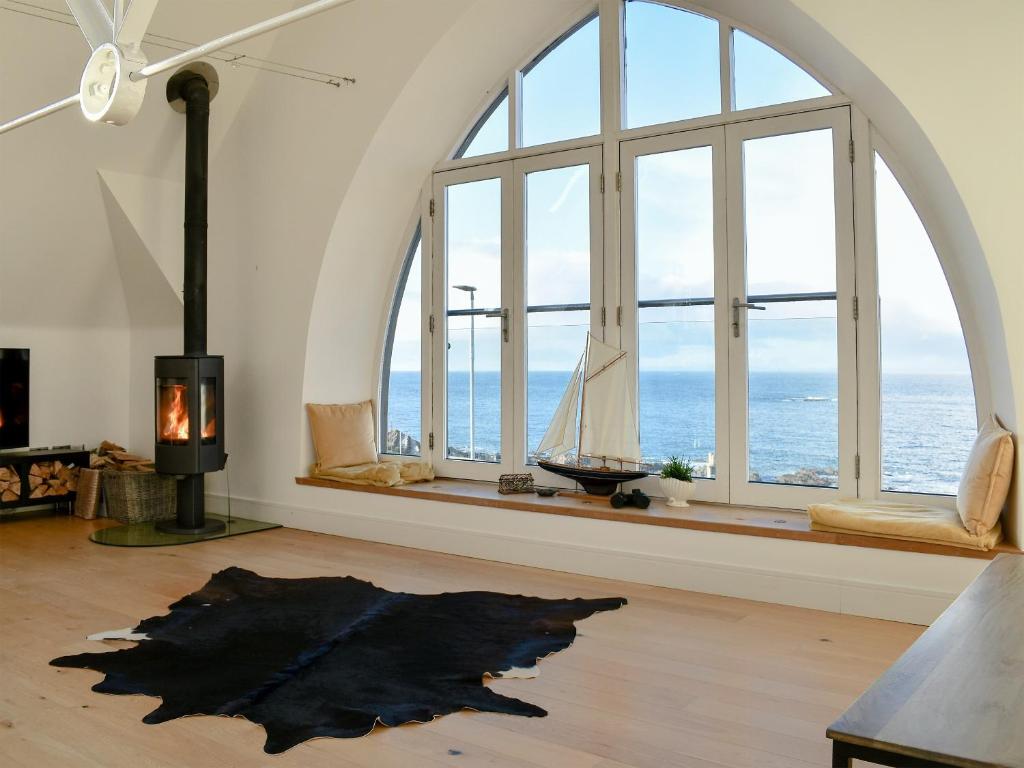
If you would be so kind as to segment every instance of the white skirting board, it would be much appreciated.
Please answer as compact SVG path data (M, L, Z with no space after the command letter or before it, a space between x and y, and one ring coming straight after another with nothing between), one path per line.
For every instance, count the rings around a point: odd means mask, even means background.
M280 523L287 527L371 541L592 576L918 624L930 624L985 567L988 560L913 553L615 522L318 488L303 488L310 505L283 504L233 497L230 510L234 516ZM208 496L210 512L226 512L226 497Z

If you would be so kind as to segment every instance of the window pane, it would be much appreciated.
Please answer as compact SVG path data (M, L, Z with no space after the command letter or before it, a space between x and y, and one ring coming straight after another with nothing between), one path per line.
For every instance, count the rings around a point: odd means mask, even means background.
M749 481L756 482L836 487L838 483L838 380L836 302L793 302L766 304L766 311L751 311L748 326L749 367L748 386Z
M535 462L535 451L547 428L584 346L590 325L590 273L591 267L589 165L530 172L526 177L526 257L528 321L527 356L527 459ZM553 311L566 305L577 305L568 311Z
M502 343L499 318L487 318L484 313L501 308L501 179L489 179L446 187L446 196L447 354L447 457L492 462L500 460L501 432L500 408L501 404L500 359Z
M421 455L421 306L421 245L417 237L417 243L399 300L399 310L393 331L391 351L387 373L386 427L383 453L417 456Z
M692 461L699 477L715 477L714 239L712 153L710 146L638 157L637 162L636 242L639 313L639 406L641 449L645 461L657 466L673 455ZM654 304L670 304L674 299L680 306L650 306Z
M600 90L599 19L595 17L523 70L522 99L522 138L524 147L597 134L600 130Z
M748 292L753 295L817 291L836 291L836 261L833 162L833 137L830 129L747 140L743 145L744 195Z
M805 71L770 46L739 30L733 30L733 40L735 108L739 110L826 96L831 93Z
M748 464L750 481L799 485L836 486L838 482L838 368L836 302L836 256L832 132L828 129L748 140L743 143L744 198L748 297L782 294L794 295L787 301L763 301L764 310L747 310L748 392Z
M637 127L721 113L721 99L718 22L703 16L643 0L631 0L626 5L626 109L627 127Z
M485 114L468 138L467 143L455 157L472 157L505 151L509 149L508 97L506 91L492 107L489 114Z
M968 360L958 314L932 244L908 198L880 156L876 155L876 209L881 347L882 489L955 495L959 480L972 446L976 429L976 410Z

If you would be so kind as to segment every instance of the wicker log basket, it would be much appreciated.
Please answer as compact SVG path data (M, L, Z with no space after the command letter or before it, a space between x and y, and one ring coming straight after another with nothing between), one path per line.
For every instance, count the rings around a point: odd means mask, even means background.
M173 476L156 474L151 472L126 472L106 469L103 473L103 488L108 516L125 523L138 523L172 519L176 517L176 483Z
M97 469L80 468L74 510L75 516L85 519L93 519L98 518L102 485L102 472Z

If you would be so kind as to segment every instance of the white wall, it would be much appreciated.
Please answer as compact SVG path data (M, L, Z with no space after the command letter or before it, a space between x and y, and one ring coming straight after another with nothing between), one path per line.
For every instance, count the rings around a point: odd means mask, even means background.
M124 128L88 125L77 110L69 110L0 137L0 346L31 348L31 441L34 446L113 440L151 456L152 450L152 355L180 353L182 332L171 327L176 317L151 303L161 271L148 269L156 260L181 262L181 202L146 193L141 185L130 196L139 198L133 209L142 229L161 222L165 235L151 254L145 247L115 248L98 169L121 171L154 179L180 181L183 162L183 117L170 109L163 96L165 76L150 81L147 100L135 122ZM77 28L0 9L0 122L27 112L74 92L89 51ZM160 5L151 30L183 40L202 41L237 27L239 20L255 20L291 7L286 0L249 1L243 10L235 3L178 0ZM216 153L257 71L221 67L224 94L218 98L211 128L211 153ZM254 55L264 55L273 40L267 37L244 48ZM171 51L146 45L151 61ZM67 6L58 0L39 2L66 14Z

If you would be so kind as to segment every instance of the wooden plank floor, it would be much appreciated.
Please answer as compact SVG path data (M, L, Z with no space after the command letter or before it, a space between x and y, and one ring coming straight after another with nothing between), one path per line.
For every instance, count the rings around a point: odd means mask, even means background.
M90 529L105 522L46 517L0 523L0 765L39 768L47 766L274 766L388 768L452 766L506 768L803 768L830 764L825 729L921 633L921 627L559 573L284 529L182 547L126 549L97 546L86 539ZM353 575L392 590L423 592L481 589L554 597L626 595L628 607L583 621L574 646L542 662L537 680L492 681L495 690L544 706L550 715L540 720L470 712L444 717L430 724L376 729L368 738L350 740L318 739L275 758L262 753L262 729L239 718L190 717L151 727L139 722L158 702L150 697L101 695L89 691L99 673L47 666L50 658L101 648L83 638L91 632L134 625L138 619L166 612L167 604L204 584L212 572L232 564L277 577Z

